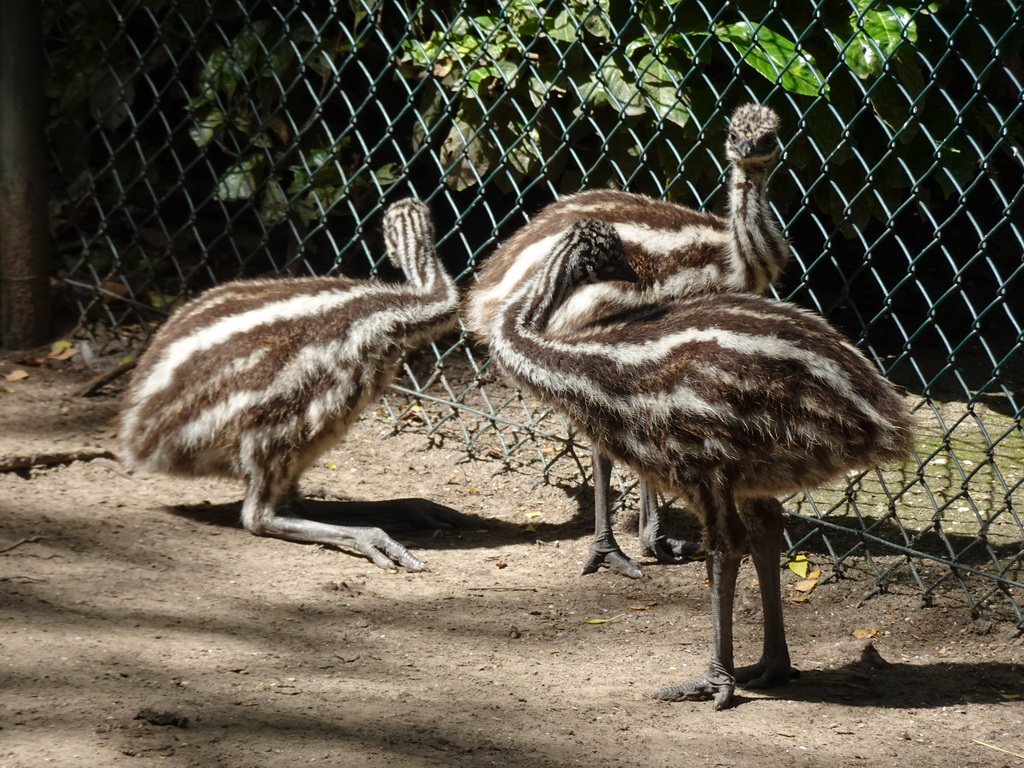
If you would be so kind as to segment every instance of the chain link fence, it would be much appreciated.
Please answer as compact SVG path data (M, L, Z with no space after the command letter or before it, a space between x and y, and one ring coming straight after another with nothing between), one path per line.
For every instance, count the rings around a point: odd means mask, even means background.
M861 0L742 3L585 0L275 2L271 0L50 0L45 5L54 238L61 311L102 353L136 349L160 319L189 296L221 281L264 274L391 275L382 260L379 217L386 204L412 194L431 203L446 265L465 287L493 247L557 196L592 187L623 188L718 212L724 207L727 168L722 149L727 114L746 100L767 103L782 116L783 156L770 181L770 199L797 256L775 293L826 314L913 397L920 430L914 463L852 476L846 482L788 500L790 550L822 553L836 570L868 567L880 589L910 585L923 599L965 600L974 611L1001 611L1024 628L1024 526L1016 500L1024 475L1022 408L1022 252L1024 33L1020 5L1010 0L897 5ZM590 475L589 456L559 416L509 389L491 369L485 352L460 333L414 357L382 406L396 424L495 464L495 471L531 472L541 481L580 484ZM622 476L620 504L630 504L631 479Z

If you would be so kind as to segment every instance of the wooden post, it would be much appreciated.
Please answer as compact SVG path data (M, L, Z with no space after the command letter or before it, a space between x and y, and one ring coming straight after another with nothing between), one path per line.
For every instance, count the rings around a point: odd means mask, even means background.
M50 295L48 269L48 188L45 158L43 71L41 9L39 0L0 0L0 348L28 349L46 341L50 328Z

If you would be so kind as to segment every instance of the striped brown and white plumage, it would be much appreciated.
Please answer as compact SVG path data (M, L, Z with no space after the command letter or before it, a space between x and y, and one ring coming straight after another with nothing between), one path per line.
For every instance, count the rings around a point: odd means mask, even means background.
M779 156L778 117L767 107L748 103L733 113L725 146L731 168L728 216L722 217L666 201L620 191L596 190L569 196L546 207L487 258L463 306L466 326L483 341L491 341L494 325L502 322L503 299L538 270L573 223L583 219L597 219L611 224L622 243L627 261L637 276L637 286L629 292L600 282L581 287L554 313L548 326L551 332L569 332L607 314L605 302L619 306L630 297L638 305L694 294L728 292L764 293L779 276L792 255L766 200L766 181ZM582 572L589 573L604 565L633 578L643 575L639 565L623 554L612 536L606 499L610 466L605 458L594 454L596 540ZM644 552L668 563L693 550L684 542L669 539L663 531L654 488L641 481L641 546Z
M119 435L124 463L139 469L194 476L211 475L242 479L248 484L242 511L243 526L254 533L299 541L320 542L362 552L383 568L399 564L418 571L426 566L379 529L319 524L293 515L299 477L316 458L339 441L366 405L378 399L392 378L404 353L438 338L452 327L457 300L456 288L435 255L433 226L426 205L410 198L389 206L383 224L388 256L407 275L408 283L395 283L328 277L240 280L211 289L181 308L161 327L138 364L121 406Z
M851 470L904 459L910 450L911 430L907 409L892 387L854 346L820 317L787 303L747 294L699 295L636 308L626 288L620 312L608 301L606 318L572 332L550 332L549 322L574 291L600 278L611 291L625 286L607 279L625 258L615 228L603 222L583 220L572 225L537 272L514 291L501 311L503 322L492 329L491 353L513 380L565 414L603 452L657 486L683 495L702 519L713 595L714 644L708 672L702 681L659 691L660 699L715 698L716 708L728 704L736 681L756 686L785 682L791 673L782 622L778 566L783 512L774 497L818 485ZM750 668L733 669L731 627L732 597L740 558L748 547L758 572L765 615L765 645L761 660Z

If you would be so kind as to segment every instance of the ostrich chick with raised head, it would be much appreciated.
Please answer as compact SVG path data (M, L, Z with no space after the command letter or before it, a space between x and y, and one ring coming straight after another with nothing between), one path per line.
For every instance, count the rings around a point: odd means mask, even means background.
M724 149L731 165L729 208L726 218L637 194L611 190L595 190L572 195L548 206L487 258L464 304L467 327L482 340L490 343L496 326L503 324L503 300L517 287L534 275L575 221L594 218L611 224L623 245L626 259L637 276L637 285L625 288L602 283L590 284L575 292L554 314L548 327L551 334L582 328L607 315L602 306L609 300L618 307L630 291L638 305L690 295L725 292L764 293L783 271L791 252L771 211L766 194L767 177L779 158L778 116L768 107L747 103L732 114ZM606 456L594 451L595 538L581 572L590 573L604 566L635 579L643 575L639 564L623 553L612 532L608 499L611 463ZM640 479L640 541L643 554L668 564L696 551L696 545L667 536L657 501L657 490L647 479Z

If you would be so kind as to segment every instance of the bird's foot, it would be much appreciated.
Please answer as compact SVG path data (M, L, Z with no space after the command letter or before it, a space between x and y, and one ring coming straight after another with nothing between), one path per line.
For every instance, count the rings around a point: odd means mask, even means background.
M411 571L425 571L429 570L426 564L411 553L402 545L390 537L382 530L378 528L351 528L346 531L351 537L350 541L345 542L347 546L366 556L379 567L386 570L390 570L401 567Z
M707 676L701 680L677 686L668 687L660 689L651 694L652 698L668 702L713 700L713 706L716 711L726 708L731 704L735 685L732 677L726 677L711 679Z
M661 564L675 564L683 561L687 558L696 555L702 551L701 545L697 542L691 542L662 535L649 540L641 536L641 553L646 557L653 557Z
M605 567L612 571L631 578L638 579L643 578L644 574L639 564L624 554L621 549L616 546L608 546L595 543L590 546L589 554L581 569L581 575L597 572L600 568Z
M772 663L763 659L755 664L739 668L735 672L735 679L737 684L748 689L759 689L783 685L800 676L799 671L789 665L788 660L781 664Z

